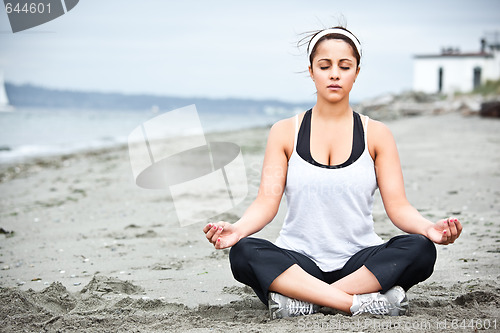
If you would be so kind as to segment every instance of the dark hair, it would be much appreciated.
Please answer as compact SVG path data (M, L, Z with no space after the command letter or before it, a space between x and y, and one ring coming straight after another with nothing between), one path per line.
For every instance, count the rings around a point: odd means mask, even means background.
M354 57L356 58L357 62L356 68L358 68L360 64L361 56L357 48L351 39L344 35L340 34L332 33L333 34L328 34L320 38L316 43L311 51L309 59L309 63L311 64L316 52L318 45L325 40L335 39L344 41L350 45L353 51ZM299 41L298 46L301 46L307 44L307 51L309 51L310 42L315 36L323 30L310 33L305 37ZM346 31L352 34L349 30L341 26L337 26L332 29L341 29ZM359 44L359 39L356 38L358 42Z

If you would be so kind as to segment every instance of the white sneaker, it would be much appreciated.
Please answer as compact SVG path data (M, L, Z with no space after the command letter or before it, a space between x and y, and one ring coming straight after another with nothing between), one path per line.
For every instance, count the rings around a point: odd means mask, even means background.
M404 290L399 286L395 286L388 290L385 294L377 293L354 295L353 304L350 309L353 316L363 313L368 313L381 315L398 316L407 314L409 309L409 304Z
M308 302L302 301L288 297L278 293L270 292L268 295L268 303L269 311L271 319L276 319L280 318L293 317L312 314L318 312L319 306Z

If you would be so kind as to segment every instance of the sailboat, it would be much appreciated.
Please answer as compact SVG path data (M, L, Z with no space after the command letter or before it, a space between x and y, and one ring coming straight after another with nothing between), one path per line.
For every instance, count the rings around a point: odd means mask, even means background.
M11 105L9 103L8 97L6 93L4 81L3 77L3 73L0 72L0 112L9 112L14 111L14 107Z

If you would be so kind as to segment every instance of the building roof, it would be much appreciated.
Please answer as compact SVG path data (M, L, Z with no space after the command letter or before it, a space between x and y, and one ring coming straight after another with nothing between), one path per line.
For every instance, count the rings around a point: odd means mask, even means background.
M449 47L443 47L440 54L430 54L416 55L413 57L418 59L425 58L483 58L493 58L498 51L500 51L500 42L498 38L500 33L496 32L495 31L493 40L488 40L485 38L480 39L480 49L476 52L468 52L462 53L459 48ZM490 52L486 51L490 48Z
M415 55L414 58L445 58L447 57L452 58L471 57L488 58L492 58L493 54L492 53L482 52L474 52L464 53L456 52L458 53L452 52L448 53L444 52L445 53L430 55L432 54L424 55Z

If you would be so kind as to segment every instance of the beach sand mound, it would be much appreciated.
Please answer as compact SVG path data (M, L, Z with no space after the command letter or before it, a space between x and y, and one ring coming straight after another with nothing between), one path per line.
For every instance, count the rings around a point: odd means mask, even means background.
M249 324L255 324L267 321L266 316L268 310L254 297L250 297L247 288L235 288L229 292L248 295L247 297L224 306L202 305L195 308L189 308L181 304L169 303L159 299L133 298L127 295L142 293L143 288L115 278L96 275L81 292L71 293L59 282L54 282L48 287L38 292L32 290L22 291L17 288L0 288L0 326L4 332L31 332L40 331L57 332L63 330L67 332L116 332L120 331L151 332L175 331L182 332L194 327L206 327L212 325L214 317L220 322L232 323L233 327Z
M78 293L71 293L59 282L55 282L38 293L31 289L23 292L17 288L0 288L0 323L1 331L10 332L58 331L64 327L64 331L77 332L99 332L116 331L116 327L121 327L120 331L128 331L133 329L133 324L123 321L123 317L138 312L158 312L166 316L173 312L186 309L183 305L167 303L160 300L136 299L121 294L129 295L142 293L143 288L115 278L102 276L96 276ZM116 297L104 297L110 294ZM151 323L157 322L152 317ZM130 319L133 323L135 319Z
M110 277L102 276L94 276L87 286L82 289L81 293L93 293L97 292L107 294L105 293L125 294L129 295L138 294L144 291L142 287L134 285L128 281L123 281L119 279Z
M67 313L76 307L77 301L74 295L70 294L64 286L59 282L55 282L41 292L36 292L32 290L23 291L13 288L4 288L0 289L0 317L3 318L1 326L7 332L25 331L21 327L31 327L34 329L38 326L42 327L50 323L52 319ZM35 323L39 325L31 326Z

